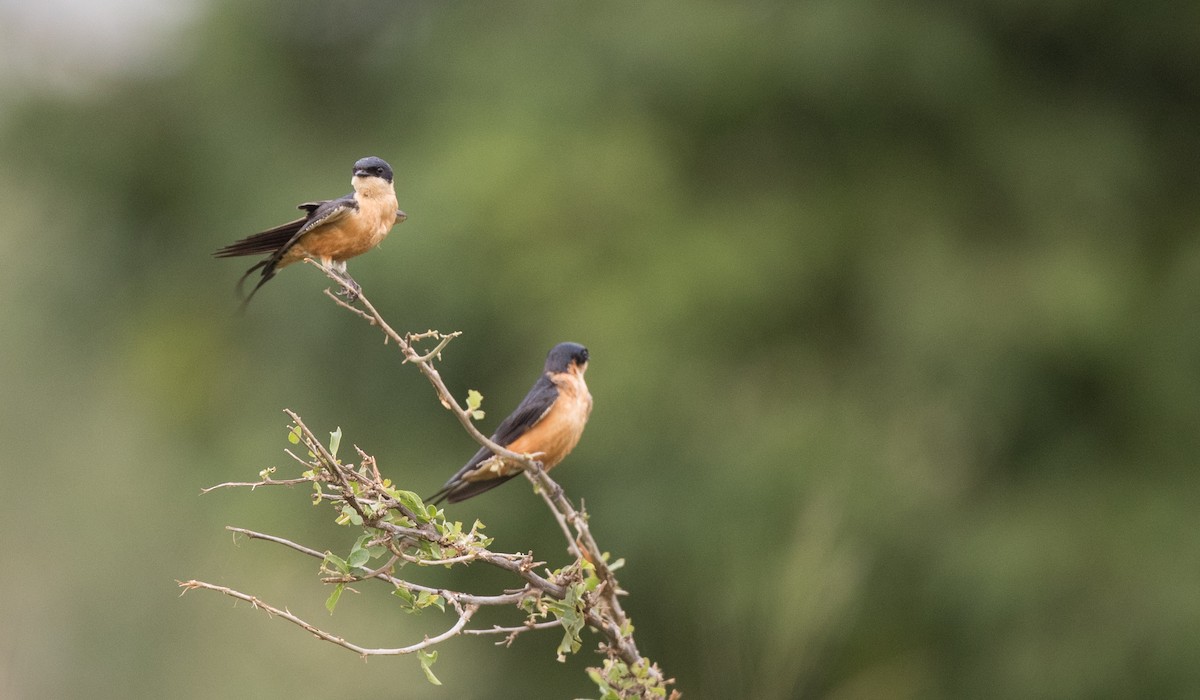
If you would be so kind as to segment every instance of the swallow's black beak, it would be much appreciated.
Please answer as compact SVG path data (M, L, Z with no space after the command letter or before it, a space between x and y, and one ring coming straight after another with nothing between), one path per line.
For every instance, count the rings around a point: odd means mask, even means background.
M372 176L368 169L363 168L359 168L354 170L354 177L365 177Z

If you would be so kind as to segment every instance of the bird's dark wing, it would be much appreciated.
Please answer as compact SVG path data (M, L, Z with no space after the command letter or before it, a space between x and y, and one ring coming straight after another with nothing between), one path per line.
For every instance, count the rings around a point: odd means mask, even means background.
M262 270L260 279L251 292L243 297L242 306L243 310L257 291L275 275L277 266L284 255L303 235L321 225L335 221L358 208L353 193L337 199L303 203L296 207L307 212L306 216L271 229L249 236L215 252L216 257L232 257L268 253L269 257L253 266L239 279L236 289L240 297L246 279L257 270Z
M544 375L535 384L516 409L500 425L491 437L492 441L501 446L508 446L540 421L550 410L558 397L558 389L548 377ZM481 447L469 461L435 494L428 498L429 502L436 503L446 497L451 503L460 501L495 487L511 478L517 474L478 481L466 481L462 478L495 454L486 447Z
M513 474L491 478L486 480L472 481L466 481L456 477L446 484L437 492L428 497L424 502L435 505L439 504L444 500L455 503L465 500L496 487L516 476L517 472Z
M285 248L290 246L297 239L315 228L335 221L342 218L351 212L357 210L358 205L353 193L340 198L317 203L307 203L299 206L303 208L309 208L309 216L303 225L296 233L293 239ZM310 208L315 204L316 208Z
M304 203L296 207L307 212L306 216L267 230L248 236L218 250L212 255L222 258L271 253L280 255L293 245L298 238L315 226L335 220L357 207L352 194L338 199Z
M286 246L309 220L311 216L306 216L268 230L254 234L222 248L213 253L214 257L224 258L269 253L273 253Z
M558 389L548 376L542 375L515 410L500 424L491 439L501 446L507 446L539 422L550 409L558 397ZM491 453L486 447L482 449Z

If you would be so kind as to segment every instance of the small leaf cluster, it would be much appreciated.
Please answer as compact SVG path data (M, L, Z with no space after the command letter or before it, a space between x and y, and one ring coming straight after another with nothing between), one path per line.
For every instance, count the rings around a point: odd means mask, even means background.
M348 577L375 570L379 565L367 566L390 552L397 556L399 566L409 563L451 566L446 560L464 557L486 550L493 540L483 534L484 524L476 520L468 531L460 521L448 521L443 510L431 504L426 505L418 494L395 486L390 479L380 477L366 454L359 466L345 464L335 456L342 436L340 429L331 433L328 449L309 443L310 468L303 475L314 483L314 505L329 501L336 511L335 524L364 528L346 558L328 552L321 569L326 575ZM300 442L297 426L289 432L289 441ZM411 536L397 537L398 531Z
M530 616L531 620L552 616L560 621L564 632L563 637L556 650L557 660L565 663L567 653L576 654L583 644L580 635L587 622L587 610L596 603L590 596L600 584L593 565L583 559L571 565L551 572L551 579L565 588L565 596L561 599L544 597L528 598L522 601L522 607Z
M526 615L525 625L484 630L471 628L472 633L506 634L507 643L526 630L558 626L563 634L554 652L560 663L583 647L582 632L589 625L603 632L609 640L599 646L608 656L602 667L587 669L605 700L631 698L669 698L666 681L657 666L639 656L632 645L633 627L626 615L611 616L618 589L611 572L622 567L623 560L609 561L609 553L592 550L589 557L580 556L572 564L541 574L533 573L533 554L506 554L489 551L492 540L484 534L484 525L476 520L468 529L462 522L447 520L444 511L381 476L374 459L355 446L360 460L354 465L337 457L344 436L339 427L324 444L293 413L287 436L289 443L307 448L307 459L288 452L306 468L301 478L312 484L314 505L329 504L335 524L360 530L348 552L325 551L319 568L323 582L333 587L324 604L332 615L346 587L372 578L388 582L401 610L416 615L431 607L445 613L452 608L459 616L459 629L481 605L517 605ZM450 566L478 561L507 569L526 579L524 588L505 602L481 603L481 596L414 583L397 575L397 570L406 566ZM429 638L412 648L429 683L442 685L431 669L438 656ZM482 394L471 389L465 403L471 419L482 419ZM265 484L297 483L302 480L273 481L274 467L259 474Z
M298 424L288 429L288 442L308 447L304 477L313 483L313 505L329 502L336 512L334 520L337 525L364 529L345 556L326 551L319 570L324 581L334 586L324 605L333 614L345 587L381 572L391 573L407 564L447 566L471 560L473 555L486 551L492 540L483 534L484 524L476 520L468 530L460 521L448 521L443 510L431 504L425 504L417 493L394 486L390 479L382 478L374 468L373 459L361 452L362 460L357 466L336 459L342 436L340 428L332 432L327 447L321 445ZM437 591L393 578L393 593L406 613L418 613L430 607L446 612L447 599ZM437 658L437 650L427 649L417 653L423 672L431 684L442 685L430 668Z
M480 409L484 397L478 390L470 389L466 401L466 409L474 420L482 420L485 416L485 412Z
M667 684L674 681L664 681L657 667L648 661L629 665L614 656L609 656L600 668L588 667L587 672L592 681L597 685L601 693L599 700L624 700L648 698L677 698L679 693L672 691L669 697Z
M347 583L355 578L355 570L368 571L366 565L370 560L380 558L387 552L387 548L380 544L370 544L375 540L370 533L363 533L356 541L348 556L344 558L327 551L321 565L320 573L332 577L336 582L333 590L326 601L326 608L332 614L341 595Z

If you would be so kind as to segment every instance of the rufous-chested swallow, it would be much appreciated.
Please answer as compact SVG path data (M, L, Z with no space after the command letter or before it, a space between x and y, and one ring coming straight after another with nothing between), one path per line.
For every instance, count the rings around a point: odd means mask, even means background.
M239 295L246 277L261 269L261 278L242 304L248 303L255 293L283 267L306 258L314 258L343 276L352 294L358 291L358 285L346 273L346 261L376 247L388 234L393 225L406 219L405 213L399 210L393 183L393 170L387 162L374 156L360 159L354 164L352 181L353 192L337 199L304 203L297 207L307 212L304 217L242 239L215 252L214 256L222 258L262 254L268 256L250 268L238 282Z
M590 414L593 402L584 379L589 357L588 349L577 343L565 342L555 346L548 354L542 374L514 412L503 421L491 437L493 442L514 452L531 455L548 471L559 464L577 445ZM521 467L517 462L496 455L486 447L482 447L439 491L430 497L430 502L459 502L495 487L520 473Z

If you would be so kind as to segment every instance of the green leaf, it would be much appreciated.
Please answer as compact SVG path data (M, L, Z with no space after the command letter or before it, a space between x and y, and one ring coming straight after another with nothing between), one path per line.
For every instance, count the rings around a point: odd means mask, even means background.
M341 595L344 589L345 585L344 583L338 583L329 597L326 602L325 605L330 614L333 614L334 610Z
M584 576L585 590L589 592L593 591L599 586L600 582L594 565L585 560L580 563L580 568Z
M351 506L347 504L342 506L340 514L335 521L338 525L343 525L350 523L357 526L363 524L362 516Z
M407 588L399 587L393 590L393 595L400 598L405 604L411 608L415 607L415 600L413 595Z
M420 591L417 596L415 606L419 608L425 608L432 605L437 607L444 612L444 602L440 595L427 591Z
M397 489L392 495L403 506L414 514L420 516L426 512L425 506L419 495L411 491Z
M431 667L436 661L438 653L437 650L418 650L417 654L422 668L425 674L427 679L431 684L440 686L442 684L432 672Z
M342 436L342 432L339 426L336 430L330 433L329 450L332 456L336 459L337 454Z
M587 668L587 674L598 687L602 694L599 700L618 700L621 698L601 673L600 669L594 668Z
M424 540L416 544L419 554L422 558L427 560L432 559L441 559L441 550L440 546L426 540Z
M577 653L582 644L580 633L585 623L585 617L582 612L583 604L581 593L584 584L580 582L569 587L563 600L546 603L548 609L561 620L564 631L564 636L557 649L557 660L564 663L566 653Z
M370 559L370 552L364 548L358 548L354 548L347 559L347 565L351 568L363 567Z
M327 568L327 565L332 565L339 572L345 574L349 574L349 569L345 560L331 552L326 552L322 565L323 568Z
M467 401L467 410L475 420L482 420L485 416L485 412L480 409L483 399L483 395L476 390L472 389L468 391Z
M563 625L565 630L563 638L556 650L558 662L565 662L567 653L576 653L581 647L581 640L578 633L578 628L582 626L576 624L565 615L563 618Z

